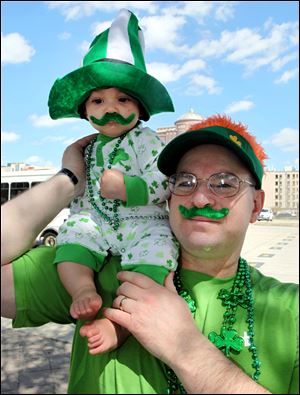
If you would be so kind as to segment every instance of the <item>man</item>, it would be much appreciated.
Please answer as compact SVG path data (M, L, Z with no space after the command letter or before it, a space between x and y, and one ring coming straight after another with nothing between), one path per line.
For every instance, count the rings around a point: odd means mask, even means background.
M169 184L172 195L170 202L170 225L181 246L180 270L176 272L174 282L181 297L175 294L169 277L164 288L141 274L124 272L118 274L118 279L124 282L117 291L114 307L104 310L105 316L130 330L132 334L121 347L109 353L91 357L84 339L79 332L81 327L84 334L90 325L78 322L73 344L69 386L69 393L178 393L186 391L192 393L298 393L298 320L298 287L294 284L282 284L274 279L265 277L257 270L249 267L240 254L249 223L254 222L263 205L264 193L261 189L263 170L264 151L241 124L236 124L226 117L215 116L208 119L171 141L160 155L158 165L160 170L169 177ZM21 275L22 260L14 262L16 297L17 311L14 327L43 323L53 320L57 322L70 322L66 312L68 303L50 263L54 255L50 251L42 265L27 255L27 263L34 262L38 272L44 271L39 280L49 295L49 287L44 277L51 278L51 285L56 277L56 286L43 309L35 297L38 293L35 289L36 280L28 287L28 279ZM104 305L109 307L119 282L114 278L120 268L118 260L114 258L102 270L99 286L105 296ZM20 308L20 287L25 287L29 294L25 302L26 312ZM53 308L57 301L62 307ZM141 347L135 337L146 347Z

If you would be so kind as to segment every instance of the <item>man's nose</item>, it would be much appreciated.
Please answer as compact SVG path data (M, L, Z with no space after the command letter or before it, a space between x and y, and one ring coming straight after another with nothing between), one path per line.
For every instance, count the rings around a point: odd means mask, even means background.
M196 189L191 196L192 204L197 207L203 207L209 203L212 207L215 202L215 200L214 196L207 186L207 182L208 181L204 180L202 181L198 181L198 184Z

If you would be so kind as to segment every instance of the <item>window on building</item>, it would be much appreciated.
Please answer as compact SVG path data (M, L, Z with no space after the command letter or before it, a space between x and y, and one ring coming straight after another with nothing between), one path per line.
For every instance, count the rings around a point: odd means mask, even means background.
M16 196L28 189L29 189L29 183L27 182L16 182L11 184L11 195L10 197L11 199Z
M1 183L1 205L7 201L8 200L9 188L9 184L7 183Z

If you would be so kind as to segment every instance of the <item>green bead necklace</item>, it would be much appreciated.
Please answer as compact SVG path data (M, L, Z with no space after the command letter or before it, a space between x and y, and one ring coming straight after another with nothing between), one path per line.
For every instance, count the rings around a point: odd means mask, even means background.
M231 352L237 354L243 349L243 338L240 337L235 329L233 329L233 325L236 321L235 316L238 305L247 310L247 316L246 321L248 325L248 330L247 332L250 344L248 348L252 355L252 368L255 370L252 376L253 380L257 381L260 374L261 363L258 358L256 346L254 344L254 304L250 272L246 259L240 258L237 272L231 290L220 289L217 299L222 299L222 305L226 307L219 336L216 332L210 332L208 336L209 340L229 357ZM186 301L193 316L197 308L195 302L190 295L188 291L184 289L180 278L179 269L177 269L174 278L174 284L179 295L183 297ZM171 394L178 390L185 395L186 391L183 386L179 381L173 370L166 366L167 374L167 382L168 384L167 393Z
M97 212L104 220L107 223L112 226L115 231L117 231L120 225L120 220L124 221L136 219L148 220L163 219L167 219L170 217L167 215L148 215L128 216L120 218L118 214L118 208L121 204L121 200L117 199L112 200L104 198L99 194L99 198L101 205L101 209L97 204L94 196L94 192L92 184L91 173L91 162L93 149L95 144L97 140L97 136L91 140L91 141L87 148L86 153L86 163L87 181L88 199L90 203ZM119 147L126 134L119 137L112 152L109 156L109 162L107 168L111 169Z
M95 144L97 140L97 137L94 137L87 149L86 159L87 169L88 197L90 203L101 217L108 223L112 226L115 231L119 228L120 224L120 220L118 214L118 208L122 202L118 199L112 200L103 198L99 192L99 197L101 204L101 210L95 201L94 194L91 176L91 161L93 149ZM111 169L114 160L117 153L119 147L126 134L122 134L118 139L116 143L112 153L109 157L108 169ZM112 213L112 217L110 216Z

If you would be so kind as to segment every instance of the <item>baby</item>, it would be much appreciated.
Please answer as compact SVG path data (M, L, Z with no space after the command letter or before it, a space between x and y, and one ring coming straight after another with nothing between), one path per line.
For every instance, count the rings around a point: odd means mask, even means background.
M150 115L164 111L173 111L173 106L167 91L159 81L147 74L143 57L142 44L142 35L136 16L127 10L122 10L109 29L96 37L84 59L83 67L56 81L49 95L49 109L51 117L55 119L73 116L85 118L99 133L86 149L86 162L87 182L84 196L75 200L71 206L71 215L61 227L57 240L58 247L55 260L60 278L72 298L70 313L76 319L91 320L95 319L102 305L102 299L96 289L94 282L94 273L99 272L105 263L106 254L121 255L121 265L123 270L134 270L148 275L162 284L169 271L176 269L178 254L178 245L169 227L166 203L169 193L165 176L158 171L156 162L163 145L160 139L151 129L143 127L140 120L148 120ZM128 335L125 330L107 319L101 318L81 328L81 336L87 336L90 353L94 354L110 350L120 345ZM125 57L126 50L131 52L129 57Z

